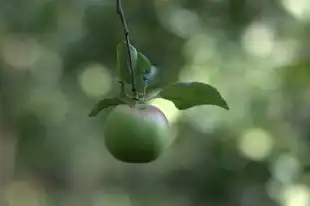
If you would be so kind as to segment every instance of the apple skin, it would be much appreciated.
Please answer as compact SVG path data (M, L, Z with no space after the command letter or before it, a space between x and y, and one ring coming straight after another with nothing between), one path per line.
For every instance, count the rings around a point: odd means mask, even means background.
M107 118L104 133L105 146L113 157L121 161L129 163L148 163L157 159L171 143L171 139L169 123L163 112L155 106L143 104L137 104L134 109L127 105L123 104L115 107L109 114Z

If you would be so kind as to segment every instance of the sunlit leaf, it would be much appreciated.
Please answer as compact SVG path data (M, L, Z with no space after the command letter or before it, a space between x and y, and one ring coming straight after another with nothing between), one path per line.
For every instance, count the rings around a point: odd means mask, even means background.
M225 109L229 110L227 102L223 99L221 95L216 88L204 83L196 82L192 82L186 83L180 82L182 83L176 83L166 86L159 94L160 97L173 102L178 109L183 110L196 106L203 105L211 105L218 106Z

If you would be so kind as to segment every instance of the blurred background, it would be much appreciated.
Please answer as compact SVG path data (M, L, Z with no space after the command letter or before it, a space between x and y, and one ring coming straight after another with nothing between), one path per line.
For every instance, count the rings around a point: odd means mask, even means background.
M154 163L142 165L126 164L113 159L107 151L103 142L104 112L94 119L87 116L91 109L98 100L115 94L116 45L124 38L113 0L1 0L0 6L0 206L205 206L310 206L310 200L310 83L309 79L310 71L310 2L306 0L217 0L132 0L123 2L131 34L132 44L160 68L162 78L161 85L178 81L201 81L217 87L230 106L230 111L211 106L200 106L184 111L178 111L171 102L159 99L149 102L163 109L169 119L175 140L169 150Z

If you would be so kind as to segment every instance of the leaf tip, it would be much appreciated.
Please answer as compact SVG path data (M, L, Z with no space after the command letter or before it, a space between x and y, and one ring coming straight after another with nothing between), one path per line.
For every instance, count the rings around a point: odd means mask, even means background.
M221 104L217 106L223 107L222 108L229 111L230 109L229 105L228 105L227 101L225 101L222 97L221 100Z
M113 97L115 98L104 99L98 102L91 111L88 116L90 117L94 117L98 115L101 111L109 108L114 107L120 104L124 103L122 100L117 97Z
M97 115L95 114L92 112L91 111L88 115L88 117L95 117Z
M229 111L230 111L230 109L229 105L225 102L224 109L225 109Z
M93 117L97 116L100 111L97 110L99 109L93 109L89 112L88 117Z

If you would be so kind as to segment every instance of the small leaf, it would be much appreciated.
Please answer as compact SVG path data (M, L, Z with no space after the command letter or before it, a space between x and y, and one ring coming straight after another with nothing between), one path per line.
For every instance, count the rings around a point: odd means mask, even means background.
M152 65L150 61L146 56L139 52L138 53L138 61L137 66L139 73L143 73L149 69Z
M95 116L103 110L108 108L118 106L116 105L124 104L124 103L121 99L114 97L115 98L104 99L99 101L92 110L89 115L90 117L94 117Z
M207 84L199 82L192 82L184 83L176 83L166 86L159 94L160 97L168 100L173 102L178 109L183 110L196 106L203 105L212 105L221 107L225 109L229 110L228 104L226 102L221 96L217 89Z
M122 42L118 44L117 49L117 65L119 77L125 82L129 84L131 84L131 78L129 60L126 42L122 41ZM130 44L130 48L134 73L136 72L138 60L138 53L135 47L131 45Z
M143 95L144 91L145 91L145 87L147 86L145 81L144 80L143 75L144 73L151 65L150 61L145 57L142 53L138 52L137 69L135 73L135 80L137 92Z
M156 85L159 81L159 72L158 68L154 66L146 56L139 52L138 55L138 63L137 67L138 77L143 85L148 86L152 86ZM142 76L142 80L141 78Z

